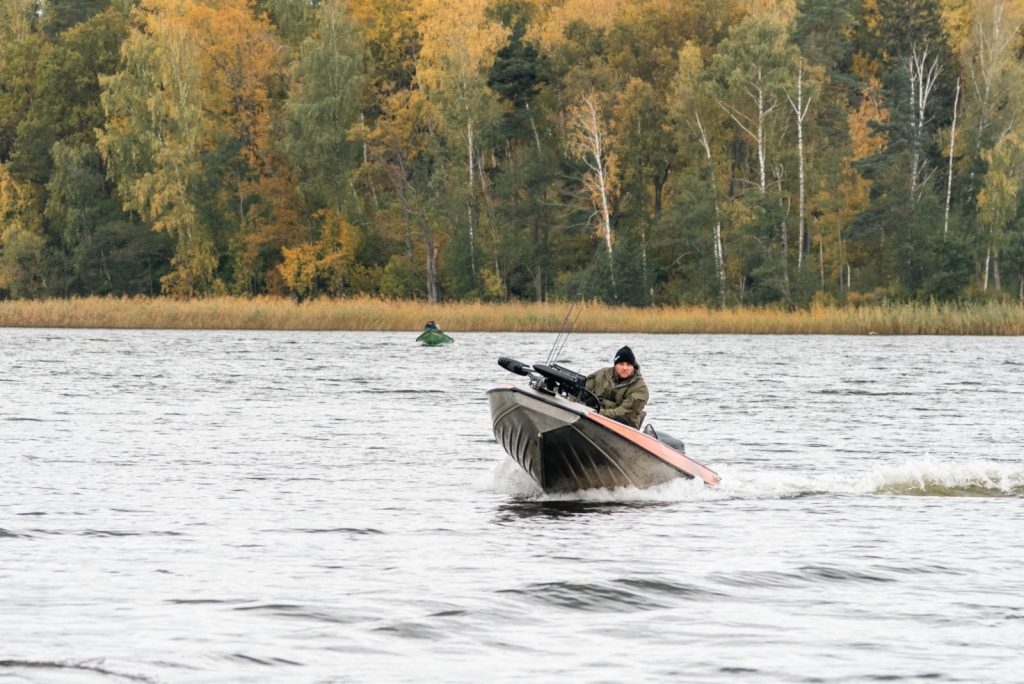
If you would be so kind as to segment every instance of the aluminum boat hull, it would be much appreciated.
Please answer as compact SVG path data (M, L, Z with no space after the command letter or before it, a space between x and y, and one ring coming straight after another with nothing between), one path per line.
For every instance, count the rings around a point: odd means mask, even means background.
M648 434L601 415L584 405L529 387L508 385L495 388L488 392L494 435L505 450L546 493L561 493L600 488L636 487L643 488L661 485L682 477L702 479L708 485L718 484L719 478L714 472Z

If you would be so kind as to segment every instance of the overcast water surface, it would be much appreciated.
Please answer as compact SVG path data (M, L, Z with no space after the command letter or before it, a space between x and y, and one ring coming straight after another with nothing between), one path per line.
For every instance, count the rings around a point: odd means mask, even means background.
M584 371L606 364L623 343L633 346L652 393L647 416L659 429L684 439L689 455L720 473L719 488L683 479L662 488L541 496L493 440L485 391L497 384L522 381L495 364L499 355L544 362L555 335L459 333L451 347L420 348L409 333L176 331L0 329L0 683L190 682L1024 682L1024 338L926 337L572 335L558 363Z

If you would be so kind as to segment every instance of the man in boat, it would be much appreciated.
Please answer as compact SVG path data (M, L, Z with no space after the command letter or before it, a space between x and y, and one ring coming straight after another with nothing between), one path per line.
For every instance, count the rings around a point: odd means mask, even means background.
M441 329L437 325L435 321L431 320L424 325L424 332L434 331L438 331Z
M616 352L613 362L614 366L600 369L587 376L585 387L598 398L600 405L599 413L635 428L639 428L644 416L644 410L649 397L648 388L640 372L636 357L629 346L624 346Z

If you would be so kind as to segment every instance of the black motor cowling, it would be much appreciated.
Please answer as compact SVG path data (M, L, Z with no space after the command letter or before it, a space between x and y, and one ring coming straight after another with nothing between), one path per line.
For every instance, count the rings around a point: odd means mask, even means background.
M509 357L499 357L498 364L503 368L515 374L531 377L531 385L536 389L572 398L579 401L592 408L599 409L600 404L596 396L585 387L586 381L586 376L558 365L535 364L531 366Z
M525 376L529 376L531 368L530 366L510 357L500 357L498 360L498 364L503 368L515 374Z

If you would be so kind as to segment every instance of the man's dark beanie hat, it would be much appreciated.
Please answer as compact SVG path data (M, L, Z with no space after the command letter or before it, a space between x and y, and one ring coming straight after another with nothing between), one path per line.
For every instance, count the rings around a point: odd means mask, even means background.
M633 352L629 346L624 346L616 352L614 359L614 363L617 364L620 362L627 362L639 369L639 365Z

